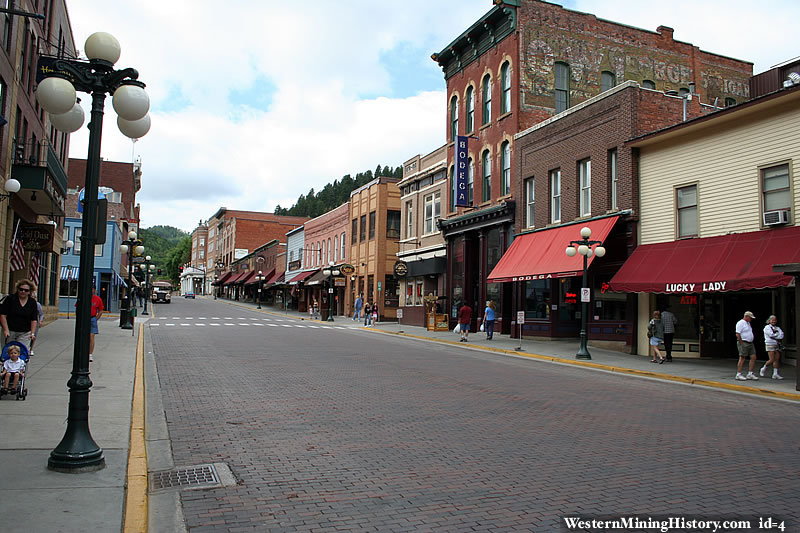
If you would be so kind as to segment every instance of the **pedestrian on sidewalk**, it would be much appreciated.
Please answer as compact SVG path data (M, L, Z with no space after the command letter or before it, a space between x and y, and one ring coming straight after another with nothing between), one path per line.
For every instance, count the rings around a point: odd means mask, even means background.
M773 368L772 379L781 380L784 378L779 375L778 371L780 364L780 358L782 349L782 345L781 341L784 337L784 333L781 328L777 326L777 316L771 315L768 319L764 331L765 346L768 354L768 360L760 370L760 376L765 377L766 371L768 366L772 365Z
M36 303L37 309L37 323L35 328L33 332L33 336L30 345L29 356L33 356L34 352L33 348L35 343L35 341L38 336L39 330L42 325L44 318L44 314L43 309L40 302L38 301L36 293L34 291L33 296Z
M369 303L370 302L366 302L363 308L364 312L364 326L366 326L370 325L371 317L371 307Z
M4 344L15 339L24 344L30 352L31 341L35 338L35 331L38 318L38 310L35 299L31 296L36 287L32 282L26 279L21 279L16 284L16 293L8 295L0 307L0 323L5 339Z
M468 342L468 337L470 325L472 309L465 301L458 311L459 329L461 337L460 342Z
M661 313L661 318L664 328L664 343L666 355L666 362L672 362L672 349L675 332L678 322L676 317L669 309L668 305L664 307Z
M379 317L379 312L378 308L377 303L373 302L371 308L372 317L371 320L371 325L376 325L378 321Z
M355 309L353 317L353 321L357 321L361 319L361 314L363 306L363 300L362 295L359 294L354 303Z
M495 303L491 300L486 301L486 307L484 313L483 322L487 340L492 340L493 336L494 326L496 318Z
M89 362L94 362L93 353L95 345L95 335L99 333L98 321L104 312L104 305L102 300L96 293L96 288L92 287L91 309L90 320L90 331L89 354Z
M757 317L752 312L746 311L742 319L738 321L735 327L737 342L737 346L739 357L737 367L737 372L735 379L740 381L755 380L759 379L753 372L755 368L756 360L756 353L754 343L754 336L750 322ZM748 355L750 359L749 366L749 371L746 376L742 372L745 359Z
M653 313L653 317L648 325L647 335L649 339L649 344L653 348L654 354L651 363L655 363L664 364L665 359L659 349L660 342L663 342L664 336L664 326L661 317L660 311L656 310Z

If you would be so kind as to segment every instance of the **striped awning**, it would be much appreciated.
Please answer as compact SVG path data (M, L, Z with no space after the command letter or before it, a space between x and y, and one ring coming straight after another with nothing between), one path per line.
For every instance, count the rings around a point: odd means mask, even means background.
M125 285L125 281L118 273L114 272L114 276L113 280L115 286L120 286Z
M60 278L63 282L64 280L69 281L77 280L79 272L79 266L62 266L60 273Z

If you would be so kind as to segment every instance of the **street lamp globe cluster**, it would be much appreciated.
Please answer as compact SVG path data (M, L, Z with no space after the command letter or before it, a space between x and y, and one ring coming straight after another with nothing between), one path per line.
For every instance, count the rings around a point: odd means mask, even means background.
M156 266L153 264L151 264L151 256L147 255L145 258L144 264L140 265L140 269L144 272L145 276L145 289L144 306L143 310L142 315L149 315L148 310L148 301L150 297L150 277L155 270Z
M322 270L322 274L327 277L329 281L328 294L328 312L327 321L333 322L334 320L333 316L334 294L334 277L339 276L340 274L340 270L334 267L334 263L331 261L329 265Z
M150 130L149 102L144 83L138 81L138 72L133 68L115 70L114 65L121 55L120 43L110 33L98 32L89 36L84 46L87 60L41 55L37 64L37 101L48 114L54 128L67 133L75 132L82 126L85 117L77 97L78 91L90 94L92 98L84 194L84 209L82 225L73 363L71 377L67 383L69 390L69 402L65 434L48 459L48 469L73 473L102 469L105 465L103 451L92 438L88 425L89 395L92 384L89 374L89 343L90 337L92 288L94 276L94 252L99 233L105 234L105 224L98 221L98 190L104 105L107 95L113 95L113 106L118 115L117 125L125 136L138 140Z
M132 317L133 305L132 276L134 268L133 263L134 256L143 256L145 249L135 230L128 233L128 239L123 241L120 247L120 253L128 255L128 288L126 301L127 313L124 313L123 320L121 324L122 329L133 329L133 322Z
M588 259L594 255L598 257L603 257L607 251L602 245L602 241L594 241L590 240L592 232L589 227L583 227L580 231L580 235L583 239L571 241L565 251L566 255L570 257L575 257L578 253L583 257L583 261L581 301L582 306L581 315L580 347L576 357L578 359L591 359L587 344L588 339L587 332L587 321L589 309L589 299L584 295L584 291L588 291L587 284L587 275Z

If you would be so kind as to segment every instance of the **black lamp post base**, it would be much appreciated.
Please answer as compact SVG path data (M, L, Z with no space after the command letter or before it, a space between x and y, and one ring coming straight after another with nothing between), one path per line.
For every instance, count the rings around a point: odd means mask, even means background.
M103 451L93 440L87 429L85 432L75 432L71 435L66 435L59 445L52 451L48 460L48 469L59 472L70 473L81 473L97 471L106 467Z
M592 360L591 356L588 351L582 352L580 351L576 354L575 359Z
M123 329L127 330L131 330L133 329L133 325L129 322L125 322L120 326L122 330Z

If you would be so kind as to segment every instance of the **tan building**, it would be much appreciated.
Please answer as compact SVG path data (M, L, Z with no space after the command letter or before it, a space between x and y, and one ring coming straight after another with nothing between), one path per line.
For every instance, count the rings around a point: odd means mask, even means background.
M355 268L355 272L347 282L345 307L348 314L352 314L355 298L362 294L365 302L377 303L379 311L379 319L396 319L396 310L399 304L400 281L394 274L393 270L399 248L401 218L400 211L400 192L397 178L379 177L352 192L350 199L350 262Z
M800 262L800 227L797 216L800 205L800 138L796 133L800 115L800 86L791 86L730 108L680 124L628 142L639 154L640 205L639 246L610 282L610 290L639 294L638 352L647 353L646 327L653 310L669 308L678 318L673 351L676 356L730 357L736 355L735 324L747 310L755 314L754 326L756 350L764 356L763 322L773 313L786 333L785 343L791 357L796 355L797 333L790 323L797 309L793 289L787 289L793 278L771 270L774 264Z
M447 162L447 146L445 145L424 156L418 155L405 162L403 168L403 178L398 184L401 194L401 237L397 259L405 263L407 273L400 283L400 306L403 310L403 324L422 326L426 324L426 297L429 303L446 293L446 242L437 225L442 213L442 203L447 201L448 187L446 166Z

